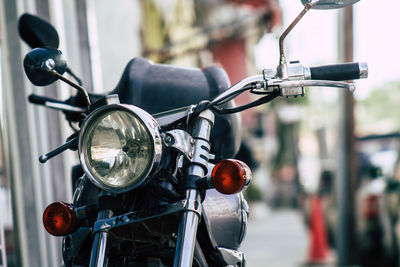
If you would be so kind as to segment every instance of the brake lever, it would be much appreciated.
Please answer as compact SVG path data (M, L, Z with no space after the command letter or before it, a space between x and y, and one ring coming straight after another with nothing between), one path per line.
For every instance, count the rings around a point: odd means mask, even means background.
M293 80L291 81L282 81L277 84L280 88L282 89L286 88L307 87L311 87L316 86L321 87L332 87L343 88L349 90L350 92L354 92L355 90L355 85L352 83L345 82L339 81L317 80ZM273 86L276 86L276 84L273 84Z
M254 89L250 92L257 94L269 94L274 91L279 91L280 96L304 96L304 87L317 87L315 86L330 87L343 88L348 90L351 92L355 92L355 84L351 83L339 81L317 80L285 80L285 81L278 79L267 80L266 88Z

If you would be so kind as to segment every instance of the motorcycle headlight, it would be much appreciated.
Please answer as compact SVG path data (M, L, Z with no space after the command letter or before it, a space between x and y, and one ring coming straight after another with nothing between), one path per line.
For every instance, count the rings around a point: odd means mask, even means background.
M102 107L93 112L85 121L81 130L79 138L79 150L80 160L85 172L91 181L99 187L105 190L119 193L128 191L142 184L160 161L162 148L161 139L158 130L158 124L152 116L143 110L133 106L127 105L116 104Z

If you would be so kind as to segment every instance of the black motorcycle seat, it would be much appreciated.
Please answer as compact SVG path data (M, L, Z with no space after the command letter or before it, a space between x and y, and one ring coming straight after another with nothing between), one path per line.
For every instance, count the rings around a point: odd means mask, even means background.
M139 107L152 114L174 109L198 103L203 100L209 100L221 93L228 88L230 84L228 76L223 69L213 66L202 69L194 68L187 68L161 64L155 64L148 60L143 58L134 58L127 65L117 86L111 93L118 94L120 98L121 103L131 104ZM240 117L237 113L231 115L216 115L215 121L215 125L211 133L212 152L215 154L217 159L234 157L240 145ZM227 104L233 106L233 102Z

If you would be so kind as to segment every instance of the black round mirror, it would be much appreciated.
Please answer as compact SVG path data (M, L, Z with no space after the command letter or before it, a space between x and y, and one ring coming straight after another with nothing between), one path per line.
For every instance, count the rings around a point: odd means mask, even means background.
M50 69L53 69L57 72L62 75L66 70L67 66L66 61L62 57L62 52L56 49L42 48L35 48L26 55L24 59L24 66L25 72L29 79L34 85L39 86L45 86L51 84L58 79L50 72Z
M31 48L44 47L52 48L57 49L59 46L59 37L57 32L55 28L51 24L44 20L36 16L28 14L24 14L19 18L18 25L18 29L20 36Z

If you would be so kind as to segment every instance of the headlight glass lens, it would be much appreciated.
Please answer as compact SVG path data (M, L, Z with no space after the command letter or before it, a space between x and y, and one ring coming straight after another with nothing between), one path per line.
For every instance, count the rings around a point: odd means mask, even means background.
M85 144L84 151L86 164L89 170L96 180L107 187L116 188L121 188L128 187L140 181L151 166L154 150L152 137L141 120L131 113L123 110L113 110L101 114L89 127L83 143Z

